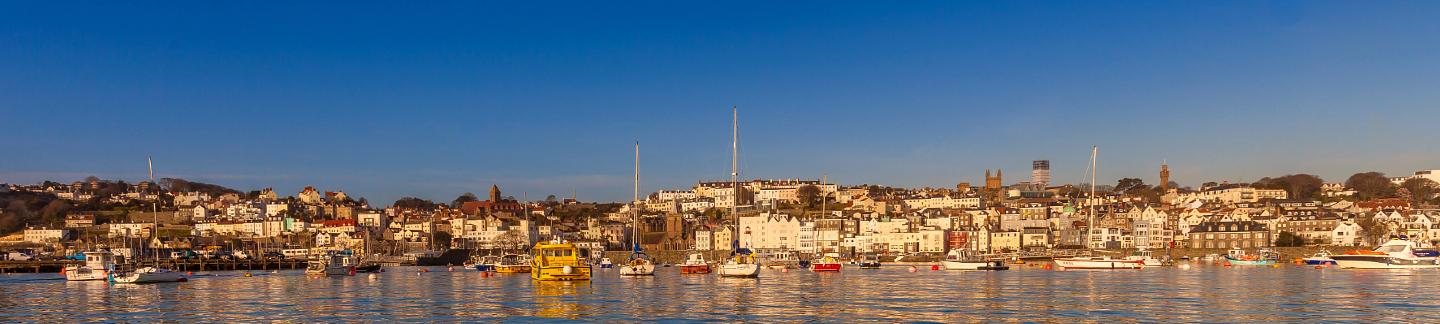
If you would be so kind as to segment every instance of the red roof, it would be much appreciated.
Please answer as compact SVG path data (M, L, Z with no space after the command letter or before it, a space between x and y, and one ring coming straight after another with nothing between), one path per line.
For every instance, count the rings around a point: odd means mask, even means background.
M335 227L352 226L356 226L356 220L352 219L344 219L340 220L330 220L322 221L322 226L327 227Z

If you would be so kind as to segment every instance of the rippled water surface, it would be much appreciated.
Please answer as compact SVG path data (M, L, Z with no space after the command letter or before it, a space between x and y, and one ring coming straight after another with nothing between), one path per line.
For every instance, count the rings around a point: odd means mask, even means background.
M654 278L619 278L617 270L599 270L591 283L534 283L525 275L482 276L479 272L430 268L430 273L418 273L421 268L401 267L373 276L309 278L298 270L244 277L242 272L197 273L190 282L131 286L92 282L66 282L56 274L0 274L0 322L29 321L45 322L108 321L137 322L172 321L188 322L313 321L328 322L520 320L576 319L606 321L662 320L729 321L887 321L1086 320L1222 322L1244 322L1309 319L1395 321L1407 322L1436 320L1440 296L1435 289L1440 270L1337 270L1293 266L1240 268L1199 265L1123 271L1053 271L1031 266L1000 272L909 271L900 265L877 270L847 268L841 273L820 274L803 271L764 270L760 279L719 278L712 275L680 275L677 268L660 268Z

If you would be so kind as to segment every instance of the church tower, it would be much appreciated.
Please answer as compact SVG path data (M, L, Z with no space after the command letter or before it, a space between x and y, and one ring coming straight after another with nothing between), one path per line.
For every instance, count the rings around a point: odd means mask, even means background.
M990 170L986 169L985 182L986 189L1000 189L1003 185L1003 170L997 170L997 173L993 176L991 176Z
M492 204L500 202L501 193L497 185L492 184L492 188L490 189L489 196L489 200Z
M1162 165L1160 169L1160 186L1163 192L1168 192L1169 188L1170 176L1170 172L1168 168L1168 163L1162 161Z

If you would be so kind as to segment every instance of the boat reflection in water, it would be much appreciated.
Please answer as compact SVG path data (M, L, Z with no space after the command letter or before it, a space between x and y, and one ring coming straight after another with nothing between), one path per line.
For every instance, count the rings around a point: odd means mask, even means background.
M593 293L589 281L534 281L533 289L536 296L535 311L534 315L541 318L574 320L593 315L595 307L574 302L570 297L588 295Z

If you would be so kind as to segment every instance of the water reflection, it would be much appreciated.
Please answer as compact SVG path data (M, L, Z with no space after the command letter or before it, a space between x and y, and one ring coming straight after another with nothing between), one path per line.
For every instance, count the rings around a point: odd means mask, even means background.
M525 275L485 276L473 271L446 272L442 267L424 273L415 268L392 268L384 274L321 278L305 277L301 271L265 273L216 272L198 275L185 284L114 285L103 282L65 282L55 274L0 274L0 322L27 321L60 322L89 321L145 322L166 321L244 322L273 321L368 322L402 319L432 321L466 321L502 318L524 320L578 319L604 321L690 320L703 321L1061 321L1068 320L1157 322L1161 321L1248 322L1294 319L1424 321L1440 303L1440 295L1428 285L1440 278L1440 270L1356 271L1294 267L1270 268L1197 265L1190 269L1166 268L1137 271L1051 271L1028 267L1002 272L909 271L904 267L847 269L839 273L765 270L760 278L724 278L713 275L681 275L676 268L661 268L654 278L621 278L615 270L597 270L593 282L533 282Z

